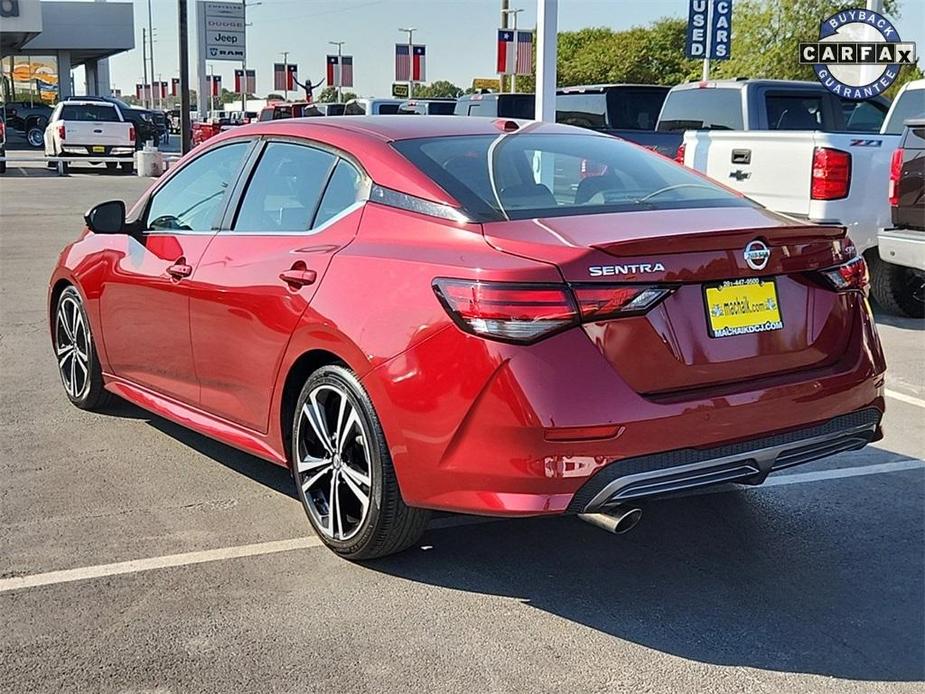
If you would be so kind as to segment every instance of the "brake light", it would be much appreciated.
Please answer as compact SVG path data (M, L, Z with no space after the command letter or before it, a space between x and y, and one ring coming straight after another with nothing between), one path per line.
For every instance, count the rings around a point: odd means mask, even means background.
M813 154L811 182L811 200L833 200L847 197L850 185L851 167L851 157L850 153L830 148L816 147Z
M848 262L830 269L824 270L820 273L836 291L861 291L867 293L869 286L869 275L867 265L863 257L857 256Z
M491 339L524 344L528 344L580 323L604 320L644 312L670 293L670 288L641 285L581 285L569 287L556 284L531 284L477 281L439 278L432 283L435 293L455 323L466 332Z
M57 125L57 133L60 140L66 140L66 133L65 126L62 122Z
M652 307L670 293L671 289L666 287L641 285L573 285L572 289L578 304L582 322L597 321L644 312Z
M904 159L904 152L903 148L898 148L893 152L890 165L889 188L889 203L891 207L899 207L899 192L898 187L900 179L902 166Z
M129 141L130 143L134 143L136 138L135 129L133 125L129 125Z
M678 146L674 159L678 164L684 165L685 158L686 146L683 142Z

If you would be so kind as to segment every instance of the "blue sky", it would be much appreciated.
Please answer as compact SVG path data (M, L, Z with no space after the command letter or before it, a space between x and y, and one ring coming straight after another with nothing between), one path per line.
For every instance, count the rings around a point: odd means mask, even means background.
M331 40L345 41L344 53L354 55L355 90L363 95L388 95L392 81L394 43L406 40L398 27L416 26L415 42L427 44L427 80L447 79L461 86L469 85L473 77L494 77L496 31L499 21L500 0L262 0L262 4L248 10L248 64L257 70L257 92L264 95L272 86L272 62L281 61L280 51L289 50L289 60L299 65L300 79L310 76L317 82L323 77L324 61ZM664 16L686 17L688 0L559 0L559 29L568 30L591 26L606 26L618 30L645 24ZM155 35L155 67L165 82L177 74L177 39L176 0L152 0ZM118 88L133 94L135 82L142 82L141 27L147 24L147 0L134 0L138 48L111 59L111 81ZM903 0L901 19L896 23L904 40L917 41L919 51L925 50L925 0ZM519 26L534 27L536 0L511 0L511 6L525 9L519 18ZM222 75L223 85L233 89L233 70L240 64L215 62L215 72ZM78 75L74 80L79 86L83 77ZM196 46L191 34L191 51Z

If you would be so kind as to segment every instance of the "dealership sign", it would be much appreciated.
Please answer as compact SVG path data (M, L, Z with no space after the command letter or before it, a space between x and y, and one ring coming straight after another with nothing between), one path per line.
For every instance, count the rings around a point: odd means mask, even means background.
M840 97L856 100L870 99L879 95L894 83L902 66L915 64L915 43L902 41L893 23L878 12L860 8L839 11L821 22L819 42L801 43L799 47L799 59L802 64L812 64L818 79L825 87Z
M688 58L700 60L704 59L723 60L731 58L731 40L732 0L690 0L689 15L686 38L685 53Z
M207 60L223 60L242 61L246 57L244 3L216 2L207 1L200 3L201 19L199 46Z

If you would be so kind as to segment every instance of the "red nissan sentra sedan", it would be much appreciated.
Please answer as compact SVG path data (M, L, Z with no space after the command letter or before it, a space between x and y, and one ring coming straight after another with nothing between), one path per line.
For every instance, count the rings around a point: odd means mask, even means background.
M658 155L615 138L565 126L472 118L395 117L288 120L235 128L197 148L151 187L126 215L122 201L100 203L86 214L87 229L62 254L50 284L48 318L66 396L79 408L99 409L111 394L291 470L310 522L325 544L343 556L362 560L405 549L421 535L431 509L504 516L576 513L618 531L635 523L641 498L724 482L760 483L771 472L880 439L885 365L868 302L866 267L841 227L815 226L776 214Z

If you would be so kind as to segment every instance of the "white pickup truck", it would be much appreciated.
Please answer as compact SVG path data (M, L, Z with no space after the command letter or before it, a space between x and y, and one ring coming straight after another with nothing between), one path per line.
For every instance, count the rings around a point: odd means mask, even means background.
M676 86L667 97L658 123L679 123L688 127L678 158L681 162L741 192L770 209L816 223L831 223L845 226L858 251L864 253L875 274L881 263L876 250L879 230L891 225L888 191L891 156L899 141L901 127L895 132L869 132L879 117L887 130L891 122L889 112L883 121L883 102L846 104L817 83L762 80L729 80ZM915 110L925 91L908 86L890 108ZM694 103L714 113L715 119L694 117ZM876 298L879 283L872 283ZM856 127L860 132L845 131Z
M126 161L106 161L107 168L114 170L121 166L125 173L132 173L136 134L133 124L126 120L116 103L92 100L86 101L71 99L57 103L44 133L45 156L50 157L67 157L63 165L65 171L73 161L83 161L93 164L101 163L100 158L117 157Z

